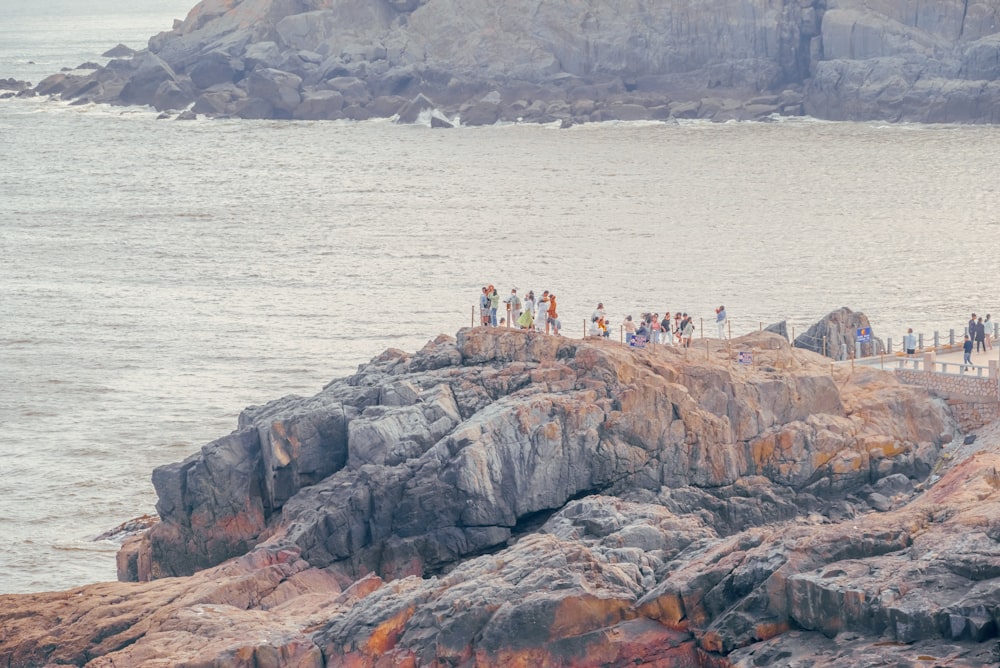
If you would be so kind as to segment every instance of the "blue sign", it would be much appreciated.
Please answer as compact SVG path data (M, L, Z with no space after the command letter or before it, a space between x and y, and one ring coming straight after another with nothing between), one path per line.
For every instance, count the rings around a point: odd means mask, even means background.
M738 364L745 365L752 365L753 361L753 353L749 351L741 351L737 353L737 360Z
M866 327L862 328L858 328L856 331L856 341L859 343L867 343L871 342L872 333L871 331L871 327Z

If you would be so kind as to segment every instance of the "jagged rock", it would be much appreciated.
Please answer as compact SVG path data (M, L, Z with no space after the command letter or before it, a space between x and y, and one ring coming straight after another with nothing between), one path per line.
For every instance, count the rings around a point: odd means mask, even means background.
M516 1L499 14L487 0L472 0L458 9L451 0L394 0L380 3L348 2L327 3L262 0L229 4L203 0L172 30L153 36L120 86L105 86L100 97L127 104L147 104L159 85L170 79L183 89L185 82L146 62L152 54L200 91L263 69L284 71L315 87L334 77L359 79L364 94L341 90L350 119L395 114L389 105L368 109L371 98L426 95L452 114L460 110L465 125L485 125L505 120L561 121L708 118L718 121L769 118L774 114L810 114L824 118L1000 123L1000 41L995 0L979 3L945 0L932 11L916 11L900 0L872 4L861 0L784 0L766 5L759 0L720 0L667 3L638 0L625 7L609 2L583 4L567 0L535 4ZM220 113L287 118L295 115L294 97L283 94L279 102L269 95ZM561 101L576 110L542 112L513 106L519 101ZM108 57L133 56L120 44ZM492 90L501 95L495 104L482 98ZM318 115L304 110L298 118Z
M136 51L128 47L120 43L102 54L102 57L109 58L126 58L135 55Z
M0 597L0 663L17 665L74 664L147 666L198 661L221 665L544 665L559 667L626 665L803 665L836 655L839 665L865 665L872 656L915 668L936 655L954 666L985 665L1000 600L1000 486L991 472L1000 464L1000 429L993 450L956 463L912 501L912 482L926 477L954 427L942 404L874 369L837 367L771 333L756 333L732 342L758 352L755 368L733 367L726 346L709 343L708 359L667 347L640 351L597 339L580 341L511 330L478 328L436 338L414 354L390 349L311 398L289 397L242 412L237 430L181 463L154 472L161 521L122 548L121 573L138 579L202 570L190 576L130 584L94 585L63 593ZM869 513L863 498L883 512Z
M305 557L316 565L339 564L350 577L371 570L390 577L432 570L505 541L524 516L560 507L581 492L635 485L658 491L662 485L724 488L750 475L764 475L773 484L825 497L862 489L874 470L927 475L943 425L930 407L913 420L895 419L916 389L882 386L876 403L865 393L869 421L877 430L865 437L847 417L841 393L826 367L797 356L783 339L766 334L753 335L759 356L784 369L782 378L735 382L727 367L693 365L685 370L666 359L643 372L627 349L517 332L478 329L461 331L457 341L440 337L415 355L384 354L346 382L333 383L313 400L289 399L243 413L239 430L183 464L161 469L154 477L164 522L149 532L152 573L183 573L235 554L259 537L268 518L280 511ZM735 497L761 509L753 494L734 492L719 515L761 520L771 512L787 515L794 504L766 502L769 511L740 512L733 505ZM245 456L245 472L217 492L216 508L198 491L223 484L209 475ZM215 537L205 527L223 520L235 507L241 512L223 523L240 531ZM439 499L432 518L425 513L426 498ZM853 405L863 399L848 390L843 396Z
M187 72L193 85L198 89L204 90L216 85L233 82L242 75L243 70L240 63L235 63L227 54L216 51L205 55Z
M397 122L402 123L414 123L419 117L421 113L431 111L436 108L434 102L425 96L421 94L409 101L399 110Z
M299 120L328 120L342 117L342 111L344 107L344 98L341 93L331 90L317 90L302 93L302 101L295 109L293 116Z
M437 116L431 116L431 128L438 128L447 129L454 128L454 125L449 121L441 118Z
M152 99L152 106L158 110L175 110L182 109L190 105L194 100L192 93L187 86L182 86L174 81L164 81L157 89Z
M848 307L841 307L826 316L795 339L794 346L822 354L836 360L844 360L854 357L858 329L871 327L870 321L863 313L851 311ZM861 344L861 356L875 355L884 352L884 343L872 333L871 342Z
M300 90L302 83L302 78L294 74L273 69L256 69L247 78L247 93L250 98L255 98L271 108L277 113L290 115L302 101Z
M782 321L770 325L764 329L764 331L771 332L779 335L788 340L789 336L788 332L787 321L782 320Z
M132 64L133 70L122 90L120 96L123 103L135 105L151 105L162 84L169 82L176 84L176 74L168 63L153 53L146 51L138 54Z

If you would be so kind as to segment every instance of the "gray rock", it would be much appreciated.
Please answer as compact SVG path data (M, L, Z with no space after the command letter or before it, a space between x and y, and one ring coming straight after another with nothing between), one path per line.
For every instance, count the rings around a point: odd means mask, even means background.
M431 111L436 108L434 102L422 94L409 101L399 110L397 122L402 123L414 123L419 117L421 113Z
M396 0L374 3L351 0L332 3L264 1L210 9L204 5L173 28L150 39L148 52L139 53L120 85L101 80L101 89L71 90L70 96L147 105L161 84L187 72L197 90L240 79L243 71L278 70L300 77L311 87L331 78L352 77L363 81L365 94L333 88L345 96L346 116L354 118L395 114L386 103L370 110L371 98L426 95L471 126L528 119L540 122L656 118L766 119L775 114L810 114L824 118L991 123L1000 121L1000 44L996 6L945 0L932 11L915 11L903 2L868 3L857 0L783 2L766 8L757 0L663 3L641 0L624 7L607 2L588 5L562 0L529 6L516 2L499 15L487 0L471 0L460 7L452 0ZM296 115L292 96L250 95L260 100L241 104L243 115L273 114L284 118ZM532 108L534 101L553 102L557 97L575 108L562 111ZM149 65L146 54L155 54L171 71ZM128 57L128 50L117 49L108 53ZM515 110L512 99L527 102ZM482 97L495 90L499 98ZM302 117L321 115L305 110Z
M167 62L150 52L142 52L132 61L133 71L121 92L120 97L123 103L135 105L151 105L157 92L162 84L169 82L177 84L175 72Z
M315 90L302 93L302 102L295 108L293 118L300 120L330 120L343 117L344 98L341 93L331 90Z
M858 328L871 328L870 320L862 313L852 311L845 306L830 313L795 339L794 346L822 354L837 360L849 359L854 356ZM870 343L861 344L861 355L866 356L878 354L884 351L884 343L874 335L873 331Z
M109 58L124 58L132 56L136 54L136 51L120 43L102 54L102 57Z
M302 101L300 90L302 78L294 74L273 69L256 69L247 78L247 92L249 97L258 99L272 108L274 112L290 115Z
M242 63L235 63L227 54L216 51L205 55L189 70L188 75L196 88L203 90L219 84L234 82L238 77L242 76Z
M766 327L764 331L771 332L779 335L788 340L789 336L788 332L787 321L782 320L782 321L770 325Z
M161 83L154 94L152 101L152 106L158 110L174 110L183 109L189 106L195 100L189 86L183 86L172 80Z

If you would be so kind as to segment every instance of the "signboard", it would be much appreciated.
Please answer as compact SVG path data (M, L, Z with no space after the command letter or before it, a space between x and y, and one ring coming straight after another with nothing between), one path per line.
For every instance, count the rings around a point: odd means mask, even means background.
M870 343L872 335L871 327L866 327L862 328L858 328L856 331L856 341L859 343Z
M737 353L737 360L738 364L745 365L753 365L753 353L750 351L741 351Z

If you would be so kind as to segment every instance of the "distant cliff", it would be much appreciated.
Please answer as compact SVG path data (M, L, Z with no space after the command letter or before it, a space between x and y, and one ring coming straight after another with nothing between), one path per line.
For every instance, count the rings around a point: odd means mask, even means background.
M524 666L591 668L654 666L873 665L924 666L931 656L950 666L983 666L992 660L1000 605L1000 427L979 439L994 448L942 460L942 449L953 451L953 424L943 403L879 370L838 366L769 332L735 339L733 349L754 351L754 365L733 365L728 346L712 340L704 348L635 350L602 339L581 341L510 330L479 328L439 337L414 354L391 349L311 398L289 397L243 411L236 430L181 462L154 471L161 523L126 544L119 557L121 579L142 581L98 584L66 592L0 597L0 664L13 667L48 665L269 667Z
M461 0L203 0L172 30L151 38L148 50L84 74L58 74L40 83L37 93L119 104L150 104L161 110L193 109L194 113L248 118L351 119L398 116L406 123L434 113L439 123L490 124L499 121L563 122L684 118L761 118L774 114L807 114L826 119L983 123L1000 122L1000 0L622 0Z

